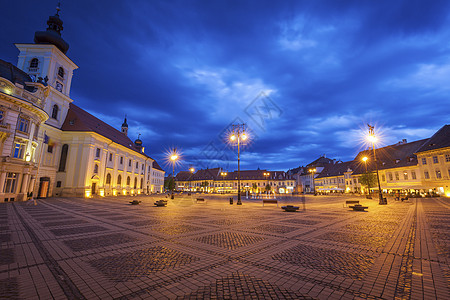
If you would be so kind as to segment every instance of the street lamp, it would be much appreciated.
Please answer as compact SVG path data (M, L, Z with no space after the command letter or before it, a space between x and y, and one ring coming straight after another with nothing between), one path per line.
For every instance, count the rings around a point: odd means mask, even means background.
M266 186L263 188L266 190L266 194L267 192L266 188L268 184L269 184L267 179L270 175L270 173L268 172L264 172L263 175L265 177L266 181Z
M177 159L178 161L179 156L175 147L170 154L170 156L169 158L172 163L173 169L172 176L173 182L174 180L174 185L175 185L174 170ZM171 194L171 199L174 199L174 192L175 186L173 187Z
M192 166L189 170L191 174L189 178L189 192L193 191L192 190L191 183L191 179L195 170Z
M309 171L311 174L311 181L313 188L313 193L315 196L315 189L314 178L314 174L316 171L315 167L314 169L309 169Z
M229 138L232 143L236 143L237 144L238 154L238 198L237 205L242 205L241 199L240 186L240 148L241 142L245 142L248 138L248 137L245 131L245 124L235 124L237 125L232 125L232 130L231 134Z
M376 172L378 185L379 193L379 205L382 205L387 204L387 199L386 202L383 198L379 176L378 167L375 149L375 142L377 142L377 139L374 132L374 126L372 126L368 124L369 132L367 137L368 141L372 143L372 147L374 156L374 161L376 168Z
M224 177L227 176L227 172L222 172L220 173L222 177L223 182L224 180ZM225 193L225 182L224 182L222 183L222 187L223 189L222 188L224 195Z

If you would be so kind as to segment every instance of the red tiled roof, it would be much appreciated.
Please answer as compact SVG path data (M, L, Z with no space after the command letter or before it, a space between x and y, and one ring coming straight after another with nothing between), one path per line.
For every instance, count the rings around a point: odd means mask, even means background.
M423 145L416 151L416 153L428 151L437 149L450 147L450 125L445 125L435 133L432 137L425 141Z
M94 132L107 138L116 143L145 156L150 157L140 151L140 148L136 147L134 143L130 139L130 138L118 130L80 108L72 103L70 103L69 110L61 129L64 131L73 131L90 132Z

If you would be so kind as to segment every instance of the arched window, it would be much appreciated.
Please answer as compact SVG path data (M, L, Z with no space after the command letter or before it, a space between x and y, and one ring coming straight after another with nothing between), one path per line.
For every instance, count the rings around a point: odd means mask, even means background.
M94 169L94 174L97 174L98 172L98 166L99 165L95 164Z
M61 67L59 67L58 72L58 76L61 76L59 77L64 78L65 72L63 68Z
M111 175L108 173L106 177L106 184L110 185L111 183Z
M137 178L135 178L134 181L134 189L138 188L137 187Z
M118 175L117 181L117 185L121 185L121 175Z
M30 67L29 65L30 71L36 71L37 69L39 64L39 60L37 58L33 58L30 62Z
M68 149L68 144L64 144L62 147L60 160L59 169L58 171L61 172L65 172L65 168L67 159Z
M127 186L130 186L130 178L128 175L127 180Z
M59 108L57 104L55 104L54 106L53 104L52 113L52 117L53 119L57 119L59 110Z
M143 178L141 178L140 187L142 190L143 188Z

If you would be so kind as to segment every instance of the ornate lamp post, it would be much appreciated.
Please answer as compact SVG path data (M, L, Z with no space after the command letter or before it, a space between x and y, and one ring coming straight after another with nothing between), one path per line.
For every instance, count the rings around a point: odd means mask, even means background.
M170 159L172 163L173 168L172 177L175 185L174 168L175 168L176 161L177 161L179 157L176 149L175 147L171 153L170 158ZM174 199L174 192L175 186L173 187L171 194L171 199Z
M240 186L240 148L241 142L245 142L248 138L248 137L245 131L245 124L235 124L237 125L232 125L232 132L230 136L230 141L233 143L237 144L238 154L238 198L237 205L242 205L241 199Z
M367 171L368 173L367 168L367 163L368 157L364 156L362 159L363 163L364 161L365 167L365 171L367 177ZM368 186L368 193L370 196L370 189Z
M314 175L316 171L315 167L314 169L309 169L309 171L311 174L311 183L313 188L313 192L314 196L316 194L315 191L314 176Z
M371 141L374 157L374 161L376 168L376 172L378 185L379 193L379 205L382 205L387 204L387 199L386 202L383 198L379 176L378 166L377 161L375 149L375 147L374 145L377 140L377 139L374 132L374 126L372 126L368 124L369 129L369 133L367 138L370 143Z

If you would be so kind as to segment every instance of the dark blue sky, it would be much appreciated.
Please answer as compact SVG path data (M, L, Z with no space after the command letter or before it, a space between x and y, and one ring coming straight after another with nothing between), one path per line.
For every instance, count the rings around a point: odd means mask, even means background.
M164 163L164 152L173 147L182 149L184 160L177 170L186 169L191 165L200 168L221 166L231 171L237 168L235 153L227 150L223 133L230 123L240 120L247 123L254 138L241 155L242 169L285 170L309 163L321 155L346 161L352 159L364 146L360 138L368 123L374 124L383 137L381 144L388 145L405 138L411 141L428 137L450 120L450 38L449 1L284 1L280 4L275 1L79 1L62 1L60 17L64 22L63 38L71 45L67 55L79 66L74 75L71 94L74 103L119 129L126 113L130 129L130 137L134 140L140 132L147 154L157 159L168 172L172 168ZM55 14L56 0L5 1L2 5L0 58L16 64L18 52L12 43L32 43L35 30L45 30L48 16Z

